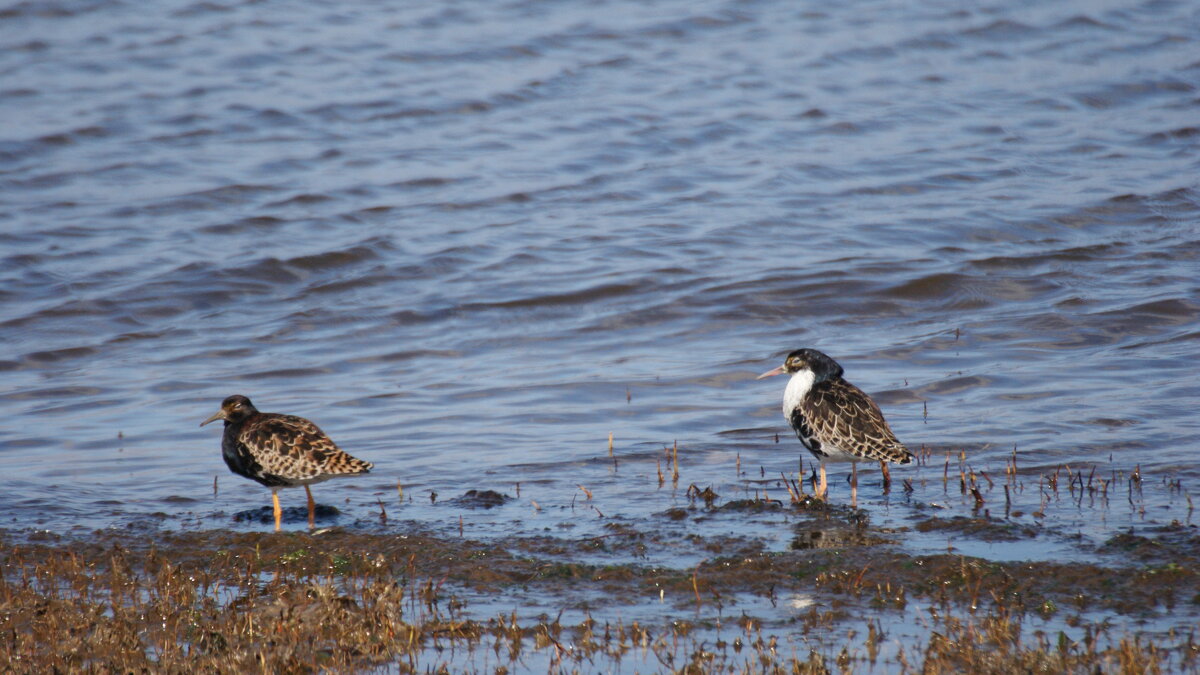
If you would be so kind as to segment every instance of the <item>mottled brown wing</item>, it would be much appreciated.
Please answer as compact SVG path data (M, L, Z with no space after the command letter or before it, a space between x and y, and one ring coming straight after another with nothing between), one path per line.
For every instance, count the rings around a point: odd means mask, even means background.
M310 479L320 475L331 475L361 473L371 470L372 464L354 458L337 447L335 443L312 422L298 416L275 414L263 414L242 429L239 441L255 450L255 455L268 471L281 474L293 479Z
M812 404L805 406L805 413L816 437L824 444L838 447L844 452L870 460L883 460L900 463L908 463L912 458L911 453L898 441L885 419L880 409L866 393L842 378L832 378L814 387L810 395Z

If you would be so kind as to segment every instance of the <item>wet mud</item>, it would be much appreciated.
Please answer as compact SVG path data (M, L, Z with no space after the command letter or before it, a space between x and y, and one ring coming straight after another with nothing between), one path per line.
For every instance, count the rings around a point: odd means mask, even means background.
M791 544L779 551L751 535L675 536L650 523L608 522L598 537L526 536L488 542L410 527L405 534L382 534L335 526L310 532L161 532L99 531L83 538L15 530L0 531L0 657L20 670L182 671L370 671L384 666L404 672L545 670L555 672L606 670L652 672L859 672L919 669L925 672L1009 672L1013 670L1156 672L1196 670L1200 645L1187 625L1200 615L1200 537L1195 526L1179 524L1114 536L1097 548L1098 562L1004 562L951 554L919 555L896 544L906 533L871 525L867 512L852 508L748 500L662 513L666 519L702 519L765 509L786 510L793 519ZM914 523L913 531L947 530L984 540L1010 542L1040 535L1035 528L976 518L928 518ZM704 557L689 567L648 561L686 550ZM1150 627L1135 634L1114 629L1122 620ZM907 634L905 624L916 621L923 630Z

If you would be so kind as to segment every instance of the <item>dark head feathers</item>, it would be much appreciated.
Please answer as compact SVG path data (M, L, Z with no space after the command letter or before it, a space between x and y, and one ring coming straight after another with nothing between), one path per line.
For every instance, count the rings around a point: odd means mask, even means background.
M815 378L815 383L819 383L829 379L837 378L843 375L844 370L835 360L822 352L812 348L803 348L791 352L785 361L786 370L789 374L807 369L813 371Z

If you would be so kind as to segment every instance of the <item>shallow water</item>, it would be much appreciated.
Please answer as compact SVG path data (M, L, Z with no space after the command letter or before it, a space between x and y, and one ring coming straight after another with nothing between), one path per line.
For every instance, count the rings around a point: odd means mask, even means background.
M657 636L653 645L636 645L621 660L603 656L582 657L573 635L565 634L559 643L562 653L532 644L525 644L518 663L530 672L569 672L575 661L588 661L588 668L604 672L667 672L671 666L677 668L698 650L712 652L720 663L734 672L755 672L763 667L753 646L757 640L776 642L771 654L793 655L824 654L831 663L839 656L824 643L828 632L801 626L817 599L800 593L771 600L750 594L730 595L697 606L666 608L653 597L632 606L606 607L602 601L582 601L582 608L541 607L529 598L468 598L467 605L484 617L506 617L519 608L530 615L571 626L594 620L599 634L608 626L651 625L665 611L675 611L680 618L673 625L684 635ZM847 642L864 641L872 625L881 637L876 654L868 658L868 650L857 644L848 649L853 672L892 673L907 669L913 654L921 655L929 634L946 630L945 625L984 623L986 612L969 611L955 617L946 607L924 602L909 602L903 609L886 608L865 621L850 619L828 633L845 634ZM1068 616L1031 614L1019 627L1029 644L1054 643L1061 639L1080 644L1090 632L1104 649L1137 632L1160 636L1187 635L1194 625L1190 620L1171 617L1172 612L1154 613L1140 619L1077 610ZM507 662L508 652L485 646L465 649L450 642L426 650L423 656L426 663L451 665L464 671L482 672ZM555 656L568 664L564 667L557 663Z
M1027 549L995 551L1008 558L1081 555L1116 531L1191 518L1200 350L1197 7L1180 1L801 6L785 2L445 3L434 6L221 3L15 3L4 8L0 77L0 371L1 510L14 528L262 528L231 516L269 503L267 490L229 474L219 458L219 429L197 427L229 393L249 394L262 409L310 416L350 453L376 463L371 477L316 486L316 499L343 510L338 524L401 530L413 523L482 538L552 532L573 538L602 534L607 523L662 521L664 528L757 536L773 547L788 547L796 518L784 512L672 520L661 514L688 505L687 486L713 487L723 500L788 496L776 477L797 472L801 450L778 413L783 380L753 381L792 348L813 345L840 359L849 379L876 396L902 441L931 452L927 466L896 469L890 495L865 471L859 504L916 550L988 551L943 532L913 532L915 518L972 514L975 502L957 488L958 456L998 481L985 495L990 516L1003 512L1002 475L1015 447L1021 483L1009 518L1045 529ZM1062 464L1111 477L1120 491L1092 512L1038 484ZM469 509L448 501L469 489L493 489L515 498L497 509ZM1178 480L1182 489L1125 496L1129 474L1139 465L1147 485ZM679 443L678 485L663 449ZM833 499L849 500L840 470L833 475Z

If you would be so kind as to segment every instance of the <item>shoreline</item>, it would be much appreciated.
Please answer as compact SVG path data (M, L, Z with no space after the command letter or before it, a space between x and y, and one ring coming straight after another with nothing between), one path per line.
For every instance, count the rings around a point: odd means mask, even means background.
M808 503L786 507L764 501L761 508L786 508L821 521L820 531L796 524L789 549L775 552L755 538L692 536L684 543L656 533L654 523L614 523L602 537L525 536L491 542L431 533L377 534L339 527L307 532L251 533L214 530L144 534L100 530L85 538L0 529L4 607L0 653L19 670L173 670L369 671L383 667L408 672L510 672L514 670L682 672L842 671L1002 672L1012 670L1135 672L1196 671L1200 648L1193 629L1200 612L1200 539L1194 526L1177 524L1113 536L1103 547L1119 564L992 561L958 554L911 554L895 544L896 533L873 527L859 510ZM704 551L704 560L693 567L636 562L647 551L678 544ZM995 519L959 517L917 527L967 528L997 539L1023 535ZM604 564L596 552L628 560Z

